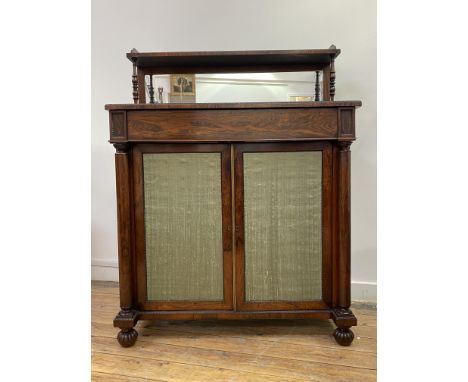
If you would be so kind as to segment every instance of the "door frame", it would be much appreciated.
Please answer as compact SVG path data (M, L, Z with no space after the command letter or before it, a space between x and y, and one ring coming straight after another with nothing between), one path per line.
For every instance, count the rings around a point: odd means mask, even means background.
M135 260L134 267L136 274L136 304L139 309L144 310L233 310L233 265L232 242L232 198L231 175L231 149L229 144L221 144L191 143L187 144L155 143L146 143L144 144L134 144L132 152L134 208L134 226ZM222 227L223 257L223 301L193 301L185 300L169 301L147 300L147 282L145 228L143 153L208 153L216 152L221 153L221 179Z
M236 310L245 311L267 311L325 309L331 306L332 300L332 170L332 143L326 141L312 142L250 143L235 144L234 152L235 228L236 254L235 258L236 300ZM300 301L245 301L245 248L244 215L244 179L243 152L293 152L295 151L322 151L322 300Z

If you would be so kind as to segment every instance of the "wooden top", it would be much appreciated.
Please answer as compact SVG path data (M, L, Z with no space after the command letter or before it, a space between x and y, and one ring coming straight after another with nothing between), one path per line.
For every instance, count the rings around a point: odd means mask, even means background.
M354 107L358 107L362 106L362 101L327 101L313 102L307 101L309 102L253 102L231 103L175 103L153 104L105 104L105 110L163 110L186 109L251 109L286 108L303 108Z
M141 53L133 49L127 56L128 60L135 61L137 66L141 68L174 67L186 67L219 68L227 66L232 70L238 67L251 67L255 66L272 68L281 67L297 68L299 70L306 70L305 68L309 66L323 66L329 64L331 60L339 55L340 50L333 46L328 49L286 50L268 50L246 51L212 51L190 52L149 52Z

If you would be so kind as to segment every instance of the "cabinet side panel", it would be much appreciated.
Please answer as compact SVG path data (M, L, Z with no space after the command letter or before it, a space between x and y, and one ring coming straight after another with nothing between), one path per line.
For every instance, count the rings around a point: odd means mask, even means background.
M145 153L143 158L145 217L146 262L147 274L147 300L168 301L223 301L223 253L222 230L221 169L221 153Z
M244 153L244 193L245 245L245 301L301 301L320 300L322 296L322 151L308 151L306 152L260 152Z

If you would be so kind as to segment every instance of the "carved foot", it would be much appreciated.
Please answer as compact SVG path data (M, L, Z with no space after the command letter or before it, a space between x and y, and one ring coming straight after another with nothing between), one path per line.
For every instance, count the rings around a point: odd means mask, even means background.
M344 327L340 328L340 327L334 331L333 335L337 343L342 346L349 346L352 342L354 338L354 333L348 328Z
M122 309L114 319L114 327L118 327L121 329L117 336L117 340L122 347L129 347L133 345L136 341L138 334L134 327L138 321L137 317L137 313L135 310L127 309Z
M333 309L332 314L332 318L337 326L337 328L334 332L333 335L337 343L342 346L349 346L352 342L354 338L354 333L350 329L351 326L357 326L357 320L352 311L348 308L337 307Z
M129 347L134 345L138 336L138 334L136 330L132 328L130 329L121 329L117 336L117 339L119 343L122 347Z

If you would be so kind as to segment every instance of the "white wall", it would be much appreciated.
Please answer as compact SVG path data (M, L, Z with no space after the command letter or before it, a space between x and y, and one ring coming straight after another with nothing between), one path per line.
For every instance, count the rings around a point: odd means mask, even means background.
M108 142L108 116L104 108L104 103L131 103L131 65L124 55L132 48L145 51L292 49L327 48L333 43L343 51L336 61L337 80L335 100L362 100L364 106L356 112L358 140L352 145L352 296L354 300L376 301L376 7L375 0L302 0L290 1L268 0L240 0L229 2L214 0L185 1L179 0L93 0L92 5L92 271L93 279L118 280L117 263L116 214L114 165L114 149Z

